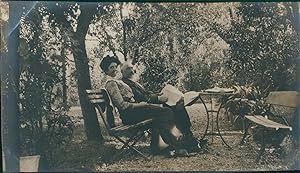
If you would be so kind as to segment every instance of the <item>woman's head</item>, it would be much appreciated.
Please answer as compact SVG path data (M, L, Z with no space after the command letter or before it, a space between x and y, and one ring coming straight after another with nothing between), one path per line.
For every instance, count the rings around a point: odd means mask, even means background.
M120 61L114 56L110 57L112 56L107 55L107 56L103 58L100 64L100 67L105 73L106 74L112 77L115 77L116 76L118 71L117 68L120 63Z

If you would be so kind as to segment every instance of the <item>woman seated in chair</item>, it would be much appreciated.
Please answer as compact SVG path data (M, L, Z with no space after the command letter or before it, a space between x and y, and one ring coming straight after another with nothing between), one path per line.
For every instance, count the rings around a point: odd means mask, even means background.
M118 66L120 65L120 61L115 57L105 56L100 64L100 67L108 77L108 79L105 87L109 94L111 98L113 103L117 108L120 114L123 124L135 124L144 120L152 118L154 119L153 126L153 132L157 131L165 143L169 145L167 153L173 155L188 156L187 150L182 147L182 135L175 125L175 121L173 112L170 108L152 104L145 102L141 102L137 103L134 98L134 95L130 87L121 80L115 79L119 71ZM152 132L151 147L151 152L154 154L159 154L158 140L153 140L153 134Z

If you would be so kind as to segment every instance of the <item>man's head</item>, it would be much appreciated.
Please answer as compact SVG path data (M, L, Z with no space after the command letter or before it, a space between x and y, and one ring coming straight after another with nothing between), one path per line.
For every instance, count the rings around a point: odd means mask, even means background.
M131 79L135 73L134 68L133 70L133 66L132 64L128 62L123 62L125 63L121 64L121 72L123 77L126 78Z

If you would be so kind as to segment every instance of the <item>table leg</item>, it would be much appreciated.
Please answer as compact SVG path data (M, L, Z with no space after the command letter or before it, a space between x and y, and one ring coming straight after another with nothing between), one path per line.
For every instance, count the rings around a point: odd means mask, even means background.
M220 132L219 125L219 114L223 104L221 103L217 112L216 122L217 126L218 135L220 136L224 144L230 148L231 149L232 149L231 146L228 145L222 136Z
M220 115L220 111L224 104L222 101L218 106L214 107L218 109L213 109L213 94L209 93L204 93L202 94L206 96L209 95L210 103L210 110L208 110L207 106L199 94L199 98L202 102L205 108L205 110L207 114L207 125L202 139L204 139L206 135L211 135L212 135L212 144L213 142L213 135L219 135L222 140L222 141L225 145L231 149L233 148L227 144L222 135L220 131L219 123ZM216 125L217 131L215 134L214 129L214 116L216 112ZM211 124L212 132L209 134L208 134L208 130L210 123L213 123ZM212 116L212 118L211 119L208 117ZM209 121L211 120L212 122ZM219 95L221 95L220 93Z
M213 118L214 114L213 109L214 111L213 106L213 100L211 94L210 96L210 104L211 108L209 112L211 113L212 117L211 122L212 120L211 125L211 130L212 136L211 134L212 139L212 143L213 143L213 139L214 127L214 116Z
M203 137L200 139L203 140L204 139L207 134L207 133L209 126L210 121L209 114L207 107L203 99L199 96L199 98L203 104L206 111L207 118L207 122L205 131Z

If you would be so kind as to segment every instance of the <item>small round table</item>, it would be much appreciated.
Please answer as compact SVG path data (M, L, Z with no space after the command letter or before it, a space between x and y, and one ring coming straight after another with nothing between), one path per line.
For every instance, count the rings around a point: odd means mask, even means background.
M200 99L204 106L206 111L207 117L207 123L203 138L208 135L215 135L220 136L220 137L225 145L232 149L226 142L220 132L219 125L220 110L224 104L224 102L223 100L215 110L213 107L213 98L224 96L226 96L228 97L235 94L233 89L225 88L211 88L213 89L208 89L204 91L199 92L195 92L196 96L197 97L193 97L193 99L189 100L186 106L192 105ZM204 96L209 96L210 100L210 110L207 106L205 102L202 97ZM216 114L216 125L217 131L215 134L214 130L213 123L213 117L215 112ZM208 133L209 126L210 124L210 120L212 121L211 125L212 131L211 133ZM212 119L209 118L212 116ZM212 140L213 142L213 138L212 136Z

